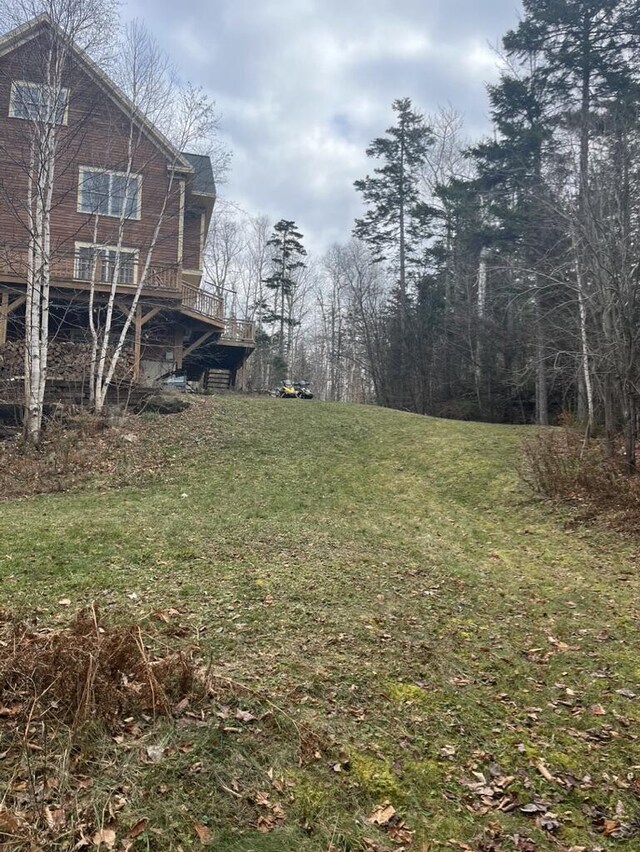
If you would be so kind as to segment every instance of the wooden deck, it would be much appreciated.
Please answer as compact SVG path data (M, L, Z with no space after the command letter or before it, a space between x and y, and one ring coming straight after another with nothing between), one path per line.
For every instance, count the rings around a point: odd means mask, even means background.
M78 257L72 253L52 257L51 266L51 282L57 286L69 286L82 289L89 289L90 283L89 278L81 277ZM28 253L24 250L0 248L0 279L7 283L26 284L29 268ZM177 264L168 264L154 263L149 266L143 290L178 292L181 270ZM97 266L95 287L102 289L110 289L109 271ZM123 281L117 285L119 291L135 291L137 285ZM134 274L137 274L138 266L136 265Z
M196 318L203 318L217 322L222 326L224 322L224 300L199 288L197 288L183 281L180 286L180 291L182 303L181 308L183 313L194 316Z
M255 347L255 332L254 323L250 321L240 320L233 318L227 318L225 321L225 327L220 339L221 344L234 346Z
M253 322L234 318L225 318L224 300L210 291L193 285L183 280L181 267L177 264L154 264L149 267L140 295L144 299L152 298L155 304L166 303L167 308L178 310L187 317L207 323L213 332L220 335L219 340L222 345L251 348L255 347L255 331ZM28 267L27 251L0 247L0 283L4 285L0 298L0 346L3 342L3 326L6 334L7 315L24 304ZM110 270L98 268L94 284L80 276L81 268L77 257L71 254L54 257L51 266L51 285L53 289L75 292L80 299L87 299L92 286L96 294L103 298L110 293L112 286L108 279ZM134 281L118 283L116 289L118 296L131 299L137 293L137 286ZM138 274L135 268L131 279Z
M175 303L170 307L177 307L187 315L214 325L221 333L223 329L224 303L222 299L182 280L182 270L178 264L164 264L156 263L150 265L140 295ZM101 294L109 293L112 287L108 269L98 268L95 283L82 276L78 257L72 254L55 257L51 264L51 284L54 288L88 293L93 285L94 292ZM0 248L0 282L22 288L26 288L28 269L27 251ZM118 296L131 297L138 291L135 276L142 271L138 264L133 271L131 283L124 281L118 283L116 288Z

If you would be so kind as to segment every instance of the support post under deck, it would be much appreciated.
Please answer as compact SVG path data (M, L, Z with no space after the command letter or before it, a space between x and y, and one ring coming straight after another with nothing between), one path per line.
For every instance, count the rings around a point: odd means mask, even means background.
M8 291L3 291L0 304L0 347L5 345L7 337L7 331L9 308L9 295Z

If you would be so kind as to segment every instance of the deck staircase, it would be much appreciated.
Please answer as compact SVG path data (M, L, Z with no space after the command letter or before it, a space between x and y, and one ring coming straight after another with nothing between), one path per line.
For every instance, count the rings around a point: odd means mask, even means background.
M222 391L229 390L232 386L233 379L231 370L227 369L209 369L205 377L205 388L210 391Z

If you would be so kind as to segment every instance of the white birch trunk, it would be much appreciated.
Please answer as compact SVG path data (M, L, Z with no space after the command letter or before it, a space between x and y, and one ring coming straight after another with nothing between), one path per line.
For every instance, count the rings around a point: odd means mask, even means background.
M481 406L482 359L483 355L483 343L484 323L486 312L487 284L488 275L487 268L487 248L483 247L480 254L478 273L477 302L477 314L478 322L476 342L475 361L475 376L476 392L478 400L478 405Z
M585 452L593 431L594 421L594 404L593 385L591 376L587 322L587 314L584 277L579 260L576 257L576 273L580 328L580 337L581 347L580 360L584 383L587 406L587 420L582 453Z
M98 262L97 252L93 252L90 282L88 316L92 344L89 371L89 388L90 404L93 406L95 402L95 394L96 388L95 381L96 373L99 341L98 330L94 314L95 292L95 288L97 276ZM94 222L93 244L97 245L98 235L99 215L96 215Z
M34 325L34 312L36 308L36 249L34 195L34 183L36 166L35 141L32 141L28 174L27 201L27 213L30 238L28 247L26 300L25 317L25 338L24 395L25 409L24 424L25 440L36 440L37 432L35 428L36 424L32 417L33 405L34 364L36 353L34 349L35 342Z
M121 263L121 255L126 219L127 197L128 186L133 170L134 132L134 124L131 120L129 131L128 141L125 192L121 213L119 218L115 265L112 274L112 280L108 298L105 322L97 365L94 364L91 376L91 381L93 388L91 395L96 412L101 414L106 397L106 389L102 389L105 382L105 370L108 371L107 359L113 320L113 315L117 293L117 287ZM92 283L92 297L95 290L95 277ZM111 380L107 381L107 389Z
M51 218L57 149L57 133L56 122L62 88L62 69L66 60L66 49L51 45L47 58L44 78L51 94L45 115L40 114L30 121L31 137L27 195L27 221L29 238L25 327L25 401L24 434L29 443L37 445L40 441L43 419L48 363L51 256Z
M125 344L127 335L135 316L142 291L146 283L153 255L164 219L173 184L173 171L171 171L167 191L163 200L163 204L156 223L151 241L147 250L144 267L139 277L131 306L125 320L124 325L118 338L105 373L101 378L100 384L96 384L95 405L95 413L101 413L104 408L108 391ZM116 288L115 282L111 289L113 293ZM104 364L106 365L106 354L105 352ZM114 276L114 282L118 280Z

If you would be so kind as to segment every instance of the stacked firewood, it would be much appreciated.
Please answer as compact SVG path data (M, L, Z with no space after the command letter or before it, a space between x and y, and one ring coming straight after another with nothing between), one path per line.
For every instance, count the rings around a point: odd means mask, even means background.
M17 377L21 377L24 373L24 343L20 341L10 341L0 348L0 379L9 380Z
M89 376L91 359L91 344L82 342L54 341L49 344L48 361L48 379L52 381L75 382L86 380ZM8 341L0 350L0 380L8 381L22 377L24 373L24 341ZM121 381L132 377L134 362L133 352L129 347L122 351L114 376L115 381ZM110 348L108 358L108 364L113 352Z

